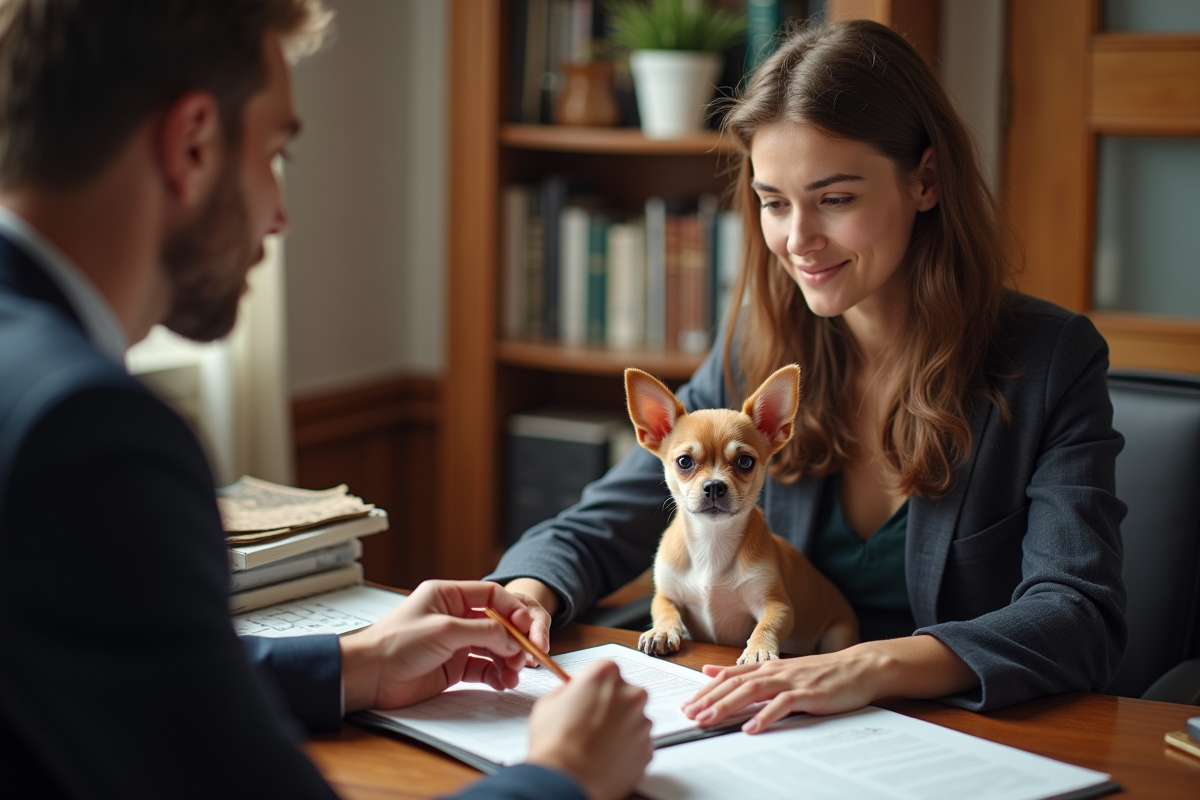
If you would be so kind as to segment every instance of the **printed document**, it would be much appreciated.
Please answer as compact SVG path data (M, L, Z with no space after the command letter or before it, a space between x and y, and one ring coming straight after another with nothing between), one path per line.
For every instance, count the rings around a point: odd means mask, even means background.
M480 769L493 772L497 766L517 763L525 759L527 748L527 723L534 701L555 689L562 682L545 668L524 668L517 689L500 692L481 684L461 684L416 706L388 711L375 710L353 717L356 721L401 732L437 747ZM719 730L702 729L680 711L680 706L710 679L699 672L668 661L657 659L625 646L609 644L553 657L568 674L576 674L598 658L615 661L625 681L648 690L647 716L652 722L651 735L659 745L725 732L749 717L745 715Z
M880 800L1032 800L1089 797L1119 788L1108 775L1049 759L879 708L871 707L833 717L798 716L787 719L762 734L750 736L740 732L657 750L637 791L654 800L724 800L735 797L782 798Z

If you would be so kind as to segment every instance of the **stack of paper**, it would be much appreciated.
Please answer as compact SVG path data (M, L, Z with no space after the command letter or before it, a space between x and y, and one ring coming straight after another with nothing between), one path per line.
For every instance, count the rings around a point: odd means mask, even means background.
M307 596L360 584L364 576L358 560L363 552L359 538L388 529L387 514L348 492L346 485L324 490L309 490L275 484L248 476L218 491L218 504L229 543L232 571L230 603L233 613L240 613Z
M754 737L738 731L743 717L717 729L701 729L682 714L679 706L709 680L701 673L621 646L609 644L554 657L568 673L575 673L599 657L614 660L626 681L647 689L647 711L656 752L636 791L655 800L725 800L729 798L854 798L858 800L907 800L975 798L990 800L1034 800L1090 797L1118 788L1107 775L1026 752L875 707L825 718L799 714ZM525 668L517 689L500 693L480 684L460 684L429 700L409 708L361 712L351 717L355 722L400 733L434 746L488 773L526 758L528 715L535 701L561 684L547 670Z

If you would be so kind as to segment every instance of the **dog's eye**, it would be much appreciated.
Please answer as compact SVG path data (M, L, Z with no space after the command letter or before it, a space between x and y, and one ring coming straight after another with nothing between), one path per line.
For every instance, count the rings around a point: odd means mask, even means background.
M746 455L740 455L735 462L736 467L740 470L747 472L753 469L755 463L753 457Z
M683 455L677 458L677 466L683 471L689 471L693 469L695 465L694 459L689 455Z

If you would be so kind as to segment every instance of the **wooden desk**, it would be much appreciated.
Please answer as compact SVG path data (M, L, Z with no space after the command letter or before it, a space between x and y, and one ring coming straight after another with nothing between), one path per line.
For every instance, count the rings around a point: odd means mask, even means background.
M904 714L1007 745L1113 775L1125 791L1116 798L1200 799L1200 760L1167 747L1162 738L1167 731L1183 729L1186 718L1200 715L1200 708L1099 695L1071 694L1031 701L981 715L922 701L889 701L878 704ZM420 744L378 735L347 724L340 733L317 737L307 745L308 753L342 797L357 800L389 800L401 798L428 798L458 790L478 777L480 773ZM555 654L610 642L636 646L637 633L574 624L556 635L551 644ZM738 652L731 648L685 642L684 649L670 660L695 668L707 663L732 663Z

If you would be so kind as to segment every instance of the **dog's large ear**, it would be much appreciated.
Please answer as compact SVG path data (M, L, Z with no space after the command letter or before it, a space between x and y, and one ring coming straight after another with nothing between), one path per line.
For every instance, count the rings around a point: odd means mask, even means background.
M654 377L638 369L630 368L624 372L628 409L640 445L652 453L659 454L662 443L671 432L679 418L686 414L686 409L669 389Z
M764 381L754 394L745 401L742 411L753 420L756 428L769 439L772 449L772 454L779 451L790 439L793 433L794 420L798 410L800 387L800 368L793 364L779 369Z

